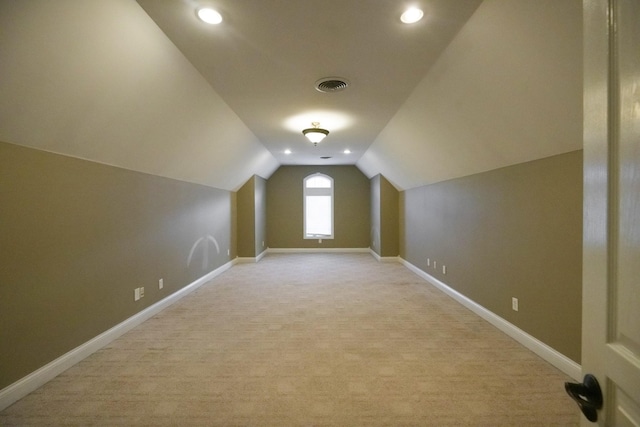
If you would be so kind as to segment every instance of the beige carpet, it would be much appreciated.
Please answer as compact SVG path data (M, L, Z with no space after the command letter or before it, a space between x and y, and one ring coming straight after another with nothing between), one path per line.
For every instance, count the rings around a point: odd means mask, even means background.
M397 263L379 263L368 254L270 254L257 264L239 264L10 407L0 413L0 426L74 425L239 426L579 426L578 409L564 393L563 382L571 379Z

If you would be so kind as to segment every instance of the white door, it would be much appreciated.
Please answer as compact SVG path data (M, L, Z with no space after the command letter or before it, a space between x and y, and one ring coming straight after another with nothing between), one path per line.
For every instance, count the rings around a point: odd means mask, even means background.
M599 426L640 426L640 0L584 0L584 65L585 69L584 108L584 212L583 277L583 341L582 360L583 374L593 374L599 383L604 397L603 406L597 413ZM593 425L583 417L583 426Z

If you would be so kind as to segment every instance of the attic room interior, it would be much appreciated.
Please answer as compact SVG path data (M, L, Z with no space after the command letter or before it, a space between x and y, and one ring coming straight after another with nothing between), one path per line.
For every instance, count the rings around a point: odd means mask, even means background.
M140 325L208 291L208 283L246 270L268 277L269 262L321 262L323 258L371 262L369 271L396 271L388 276L433 287L462 309L478 316L569 380L583 380L583 90L583 2L579 0L419 0L415 1L111 0L0 0L0 234L2 241L0 280L0 423L20 423L9 412L14 404L72 367L78 367ZM424 12L417 22L405 23L399 18L409 5ZM211 25L197 16L204 6L215 9L221 22ZM255 424L253 418L227 418L228 424ZM574 414L570 421L578 425L579 409L565 396ZM312 143L307 137L321 129L323 140ZM333 418L318 418L318 425L332 425ZM294 426L304 419L288 419Z

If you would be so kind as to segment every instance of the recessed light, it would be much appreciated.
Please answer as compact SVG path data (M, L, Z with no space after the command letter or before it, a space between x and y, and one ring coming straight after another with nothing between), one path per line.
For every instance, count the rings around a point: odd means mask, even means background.
M417 8L413 7L408 9L401 15L401 21L406 24L410 24L415 23L422 19L423 15L424 15L422 10L421 10Z
M287 149L283 152L287 155L288 155L292 153L293 152L289 149Z
M349 154L352 152L348 149L345 149L343 153L345 154Z
M197 12L198 17L204 22L212 25L216 25L221 23L223 19L219 12L211 8L200 8Z

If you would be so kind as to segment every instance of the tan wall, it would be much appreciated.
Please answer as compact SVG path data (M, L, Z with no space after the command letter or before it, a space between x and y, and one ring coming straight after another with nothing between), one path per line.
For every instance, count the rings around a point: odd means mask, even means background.
M380 189L381 175L373 176L370 181L371 212L370 243L370 248L379 255L382 256L382 248L380 228L381 224L381 198Z
M399 192L384 176L380 176L380 210L381 208L380 221L381 239L382 243L381 247L382 251L381 256L386 257L395 257L399 255Z
M230 251L230 258L234 259L239 256L238 253L238 203L237 192L230 192L231 210L231 228Z
M237 238L238 256L243 257L256 257L255 246L256 237L255 220L255 177L252 177L237 191L237 221L238 225L237 234Z
M582 150L405 191L402 197L403 222L402 255L406 260L575 361L580 362L581 344L582 205ZM519 312L511 311L511 297L519 298ZM445 276L441 269L443 263L448 268ZM437 261L438 269L433 269L433 261ZM427 258L431 260L431 266L427 266Z
M399 192L383 175L376 175L371 180L371 248L379 255L383 257L394 257L399 255Z
M0 142L0 324L0 389L3 388L229 261L227 251L231 246L231 192L154 176ZM134 288L145 286L145 297L134 303ZM208 235L216 239L220 250L218 254ZM164 278L164 290L157 289L159 278Z
M267 182L265 179L258 176L254 176L254 195L255 217L255 236L254 249L256 256L260 255L267 248L267 192L266 188Z
M238 238L238 256L243 257L256 257L262 253L266 248L266 180L258 176L252 176L240 189L237 193L238 203L237 217L238 225L238 230L237 234Z
M398 201L399 199L399 256L404 259L407 259L406 250L407 245L405 236L407 231L406 222L406 191L400 191Z
M268 246L274 248L369 248L370 212L370 186L368 178L354 166L282 166L267 180L267 224ZM334 239L324 239L321 244L317 240L303 239L303 178L317 172L331 176L334 180L335 189L334 196Z

